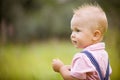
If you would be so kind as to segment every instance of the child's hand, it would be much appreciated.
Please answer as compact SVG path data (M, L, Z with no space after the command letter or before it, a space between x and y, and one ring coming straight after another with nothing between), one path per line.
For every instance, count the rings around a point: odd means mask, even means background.
M55 72L59 72L61 67L65 65L64 64L60 59L53 59L52 66L52 67Z
M66 69L69 71L71 71L71 65L65 65Z

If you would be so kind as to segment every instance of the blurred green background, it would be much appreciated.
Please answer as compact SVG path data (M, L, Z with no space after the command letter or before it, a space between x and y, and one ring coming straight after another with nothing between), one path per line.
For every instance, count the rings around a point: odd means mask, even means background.
M119 80L120 78L119 74L120 68L120 34L120 14L120 1L118 0L66 0L1 0L0 5L0 11L1 9L0 16L0 80L63 80L61 76L57 73L56 73L52 70L51 63L53 58L60 58L66 64L70 64L73 56L76 52L81 51L77 49L71 44L70 37L71 32L70 27L70 21L72 17L73 13L73 9L85 3L98 3L103 9L106 13L108 20L109 24L109 28L107 34L106 32L104 40L106 44L106 48L109 54L111 66L113 71L111 76L111 80Z

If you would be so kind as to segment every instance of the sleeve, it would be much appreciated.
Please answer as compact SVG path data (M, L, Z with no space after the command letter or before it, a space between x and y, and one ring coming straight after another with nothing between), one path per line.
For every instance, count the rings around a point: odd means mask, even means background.
M81 54L79 55L75 58L73 60L71 70L71 76L72 76L79 79L86 79L86 73L89 72L95 72L95 68L92 64L91 62L85 54Z

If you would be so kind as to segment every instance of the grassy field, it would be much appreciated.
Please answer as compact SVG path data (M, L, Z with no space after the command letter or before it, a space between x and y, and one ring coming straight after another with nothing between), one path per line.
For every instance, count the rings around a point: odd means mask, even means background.
M66 64L70 64L73 56L77 51L81 51L77 49L68 41L63 41L51 40L53 41L36 42L29 44L26 45L26 44L9 45L0 47L0 80L63 80L61 76L57 73L56 73L52 70L51 63L53 58L60 58ZM111 64L113 71L113 72L111 76L111 80L118 80L120 79L119 75L119 71L120 67L119 60L120 60L118 56L113 53L116 53L114 48L112 48L109 44L107 48L107 49L110 54L109 55Z

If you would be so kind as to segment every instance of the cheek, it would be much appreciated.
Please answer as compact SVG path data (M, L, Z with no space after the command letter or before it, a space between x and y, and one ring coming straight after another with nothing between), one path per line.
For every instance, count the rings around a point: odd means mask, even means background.
M78 39L80 39L84 38L84 35L82 34L77 34L76 37Z

